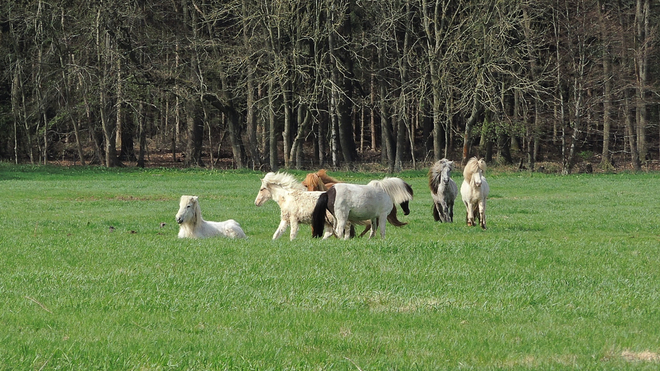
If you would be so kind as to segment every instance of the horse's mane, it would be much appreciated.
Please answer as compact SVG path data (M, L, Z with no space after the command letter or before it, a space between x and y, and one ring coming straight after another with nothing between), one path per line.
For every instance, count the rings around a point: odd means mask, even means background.
M442 172L445 167L451 166L451 161L445 158L443 158L435 163L429 170L428 175L428 181L429 187L433 194L436 194L442 179Z
M485 172L486 168L486 164L483 159L479 159L476 157L472 157L468 162L465 167L463 172L465 180L469 183L472 179L472 175L480 169Z
M197 196L189 196L185 195L181 197L181 202L179 203L183 204L183 203L187 204L192 200L194 204L194 215L195 219L192 223L194 225L202 224L201 223L203 220L201 213L201 208Z
M194 204L194 212L193 219L190 220L181 224L180 225L179 237L190 237L194 235L196 229L203 224L203 219L201 215L201 208L199 204L197 196L193 196L183 195L180 200L180 210L187 205L192 201Z
M321 179L324 184L331 183L338 183L342 182L328 175L325 169L321 169L315 173Z
M413 192L412 187L400 178L392 177L387 177L381 180L373 180L367 184L370 186L377 187L383 189L392 199L395 204L400 204L406 201L412 200L413 196Z
M263 179L262 181L264 185L272 185L279 186L283 188L288 189L306 190L306 188L291 175L287 173L281 172L273 173L275 172L269 172Z
M325 191L328 189L327 188L322 180L317 174L318 173L308 173L305 179L302 184L310 191Z

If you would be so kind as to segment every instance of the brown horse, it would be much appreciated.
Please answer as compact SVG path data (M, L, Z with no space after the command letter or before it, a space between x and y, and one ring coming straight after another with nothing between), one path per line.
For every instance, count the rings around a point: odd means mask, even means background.
M325 169L321 169L315 173L308 173L305 179L302 183L309 191L326 191L333 187L337 183L344 183L328 175ZM394 226L400 227L408 224L397 219L397 209L395 204L387 218L388 221ZM360 234L360 238L370 231L371 227L371 223L369 221L365 221L366 227L364 231Z
M326 191L331 188L334 184L342 182L328 175L325 169L321 169L315 173L311 173L307 174L306 179L301 183L310 191Z

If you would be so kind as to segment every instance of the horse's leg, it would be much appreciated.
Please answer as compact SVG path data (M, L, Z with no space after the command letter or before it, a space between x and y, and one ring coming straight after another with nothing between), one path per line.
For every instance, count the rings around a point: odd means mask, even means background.
M484 199L483 199L479 201L479 214L480 224L481 228L485 230L486 228L486 224L485 213L486 203Z
M441 221L440 212L440 207L438 202L434 201L432 213L433 213L434 220L437 222L437 221Z
M371 224L367 224L363 232L361 233L359 237L363 237L366 233L370 232L371 228Z
M454 202L452 201L451 200L448 204L448 221L449 223L453 223L453 214Z
M467 226L472 226L473 224L473 217L474 219L472 206L467 202L464 201L464 202L466 209L466 222Z
M444 223L448 222L447 217L447 202L443 199L440 203L440 207L442 208L440 214L440 221Z
M375 219L371 219L371 229L369 237L370 239L375 236L377 230L379 225L378 224L379 221L378 218L373 218Z
M291 241L295 239L297 235L299 228L299 224L297 219L293 218L290 221L291 226L290 233L290 239Z
M345 232L347 221L347 217L344 217L343 213L339 213L336 211L335 215L336 223L335 232L338 238L340 239L344 239L345 237Z
M326 225L324 234L323 239L327 239L332 236L334 235L334 230L332 225Z
M274 240L279 238L286 230L288 226L288 222L286 219L282 219L277 230L275 232L272 238Z
M476 221L479 217L479 206L478 202L471 207L472 211L471 226L477 226Z
M385 232L387 221L386 223L387 214L382 214L378 220L378 221L380 229L381 239L384 239L385 237Z

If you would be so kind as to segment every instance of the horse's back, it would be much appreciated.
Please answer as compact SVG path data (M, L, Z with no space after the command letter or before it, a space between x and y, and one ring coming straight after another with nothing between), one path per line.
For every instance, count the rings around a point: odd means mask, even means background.
M391 198L383 189L371 186L359 185L344 183L337 183L334 187L336 193L335 197L334 208L335 212L339 210L347 213L350 220L363 220L370 219L383 213L389 213L393 206Z
M207 224L204 232L202 237L209 237L213 236L220 235L231 238L247 238L239 223L232 219L220 222L206 222Z

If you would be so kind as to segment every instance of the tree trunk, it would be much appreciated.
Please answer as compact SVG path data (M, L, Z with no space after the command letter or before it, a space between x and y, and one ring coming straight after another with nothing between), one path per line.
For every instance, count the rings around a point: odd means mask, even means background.
M116 133L116 128L109 116L108 110L109 102L107 94L108 86L107 82L109 73L108 69L111 64L111 58L108 54L110 53L110 40L107 31L101 30L101 7L99 7L96 19L96 41L98 64L100 69L99 94L99 112L104 140L105 154L105 167L113 167L117 165L116 141L115 137Z
M291 166L291 159L290 154L292 145L291 140L293 127L292 112L292 105L290 88L291 84L289 80L288 66L287 64L283 77L280 78L280 88L281 90L284 113L283 121L284 125L282 133L283 143L284 167L289 169Z
M253 171L261 166L261 160L258 147L257 132L257 122L255 112L255 87L254 80L255 68L252 59L248 56L246 63L247 63L246 88L246 122L247 136L249 152ZM243 26L242 30L243 34L243 44L248 51L250 48L248 29L248 24L247 20L249 15L249 11L247 7L247 2L243 0L242 4Z
M242 132L240 120L240 113L233 108L235 107L229 107L230 109L226 112L228 116L228 125L230 138L230 142L232 147L233 158L237 168L245 168L245 151L241 137L241 132Z
M440 1L436 0L434 7L434 15L428 13L429 6L427 0L422 0L423 24L426 35L427 42L426 47L431 84L432 100L432 124L434 161L437 161L446 156L447 154L443 147L443 143L445 140L444 135L443 124L441 120L441 95L438 60L438 55L440 51L441 39L441 24L437 21L440 15ZM436 20L431 28L431 19ZM445 14L441 14L443 20Z
M385 57L384 48L380 47L378 50L378 55L380 71L379 86L379 92L381 132L381 161L388 164L388 167L393 173L395 156L395 147L393 142L392 127L388 110L387 89L385 62Z
M602 7L605 5L603 0L600 0L596 5L598 15L601 37L603 55L602 59L604 88L603 93L603 133L602 154L600 166L604 169L608 170L612 168L610 156L610 145L612 110L612 76L611 69L610 44L610 39L609 30L603 14Z
M147 148L146 139L146 130L145 125L146 117L144 105L141 101L138 106L137 121L138 119L138 129L139 153L137 159L137 166L143 168L145 167L145 156Z
M185 162L186 166L203 167L202 154L203 132L204 125L202 116L203 116L201 104L198 100L190 96L186 102L186 122L188 130L188 138L186 150L187 157Z
M278 151L276 129L276 123L274 102L275 98L274 83L270 78L268 89L268 109L269 129L268 133L269 143L269 159L271 171L276 171L279 169L278 158Z
M650 46L649 22L650 14L650 0L637 0L635 21L637 30L636 37L636 54L637 91L636 104L637 112L637 146L640 160L646 160L647 155L646 131L648 124L647 90L648 78L648 50Z
M463 142L462 163L466 165L469 155L470 155L469 151L471 139L471 133L472 129L477 122L480 114L481 105L480 105L477 93L475 91L473 98L471 114L466 123L463 137L464 141Z
M291 149L290 157L291 161L295 161L295 166L298 170L302 166L303 156L303 148L302 146L304 139L305 132L307 132L309 125L312 122L310 113L305 104L300 103L298 106L297 113L298 131L296 136L293 142Z
M628 89L625 89L624 94L624 120L626 128L626 135L629 139L628 141L629 143L631 159L631 162L635 171L641 170L641 164L640 159L637 148L638 148L636 141L637 140L635 130L633 117L634 113L632 111L631 107L630 98L631 94Z

